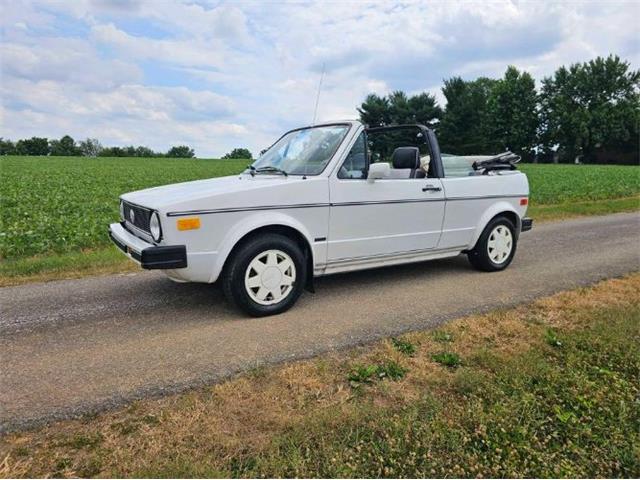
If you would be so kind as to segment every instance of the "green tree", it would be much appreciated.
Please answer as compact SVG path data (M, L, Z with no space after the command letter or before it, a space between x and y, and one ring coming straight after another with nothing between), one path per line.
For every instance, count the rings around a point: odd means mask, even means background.
M397 90L390 93L387 97L389 108L389 116L391 124L402 124L411 122L413 116L409 104L409 99L405 92Z
M16 146L11 140L0 137L0 155L15 155L16 153Z
M151 149L145 146L139 146L135 148L135 156L138 157L158 157L163 155L155 152Z
M113 147L106 147L101 150L99 154L100 157L124 157L126 156L126 152L123 148L115 146Z
M629 63L623 61L617 56L611 55L606 58L599 57L587 63L573 64L569 68L561 67L550 77L545 78L542 82L541 101L542 123L541 133L544 146L548 149L558 145L562 160L571 161L579 155L589 160L597 148L606 148L633 151L638 163L638 144L640 117L640 71L631 70Z
M408 104L409 116L402 120L405 123L418 123L429 127L433 127L441 120L443 113L442 109L438 104L434 96L425 92L409 97Z
M399 124L419 123L428 126L432 126L442 117L442 110L437 104L435 97L425 92L414 96L408 97L403 91L395 91L385 97L381 97L375 94L368 95L365 100L357 110L363 123L372 127Z
M391 123L391 118L389 100L385 97L381 97L375 94L369 94L359 108L357 108L362 123L374 127L388 125Z
M79 149L82 155L88 157L97 157L102 150L102 146L98 140L94 138L87 138L87 139L79 143Z
M195 156L194 150L187 146L184 145L180 146L174 146L170 148L166 155L167 157L176 158L191 158Z
M500 150L511 150L527 159L531 158L534 148L537 144L537 134L540 123L538 109L538 98L535 87L535 81L528 72L520 72L513 66L508 66L503 79L497 81L491 90L488 102L488 130L493 132L493 137Z
M33 137L29 139L22 139L17 142L16 147L16 151L17 155L41 156L45 156L49 154L49 143L47 138L41 137Z
M466 81L459 77L454 77L445 81L442 91L447 101L447 105L442 120L438 126L440 144L443 152L466 155L473 154L491 154L500 149L492 134L490 124L489 99L497 82L497 80L481 77L473 81Z
M64 135L60 140L51 140L49 143L49 151L51 155L56 156L78 156L82 154L79 148L76 144L74 139L68 135Z
M250 160L253 159L252 153L246 148L234 148L232 151L224 155L221 159L246 159Z

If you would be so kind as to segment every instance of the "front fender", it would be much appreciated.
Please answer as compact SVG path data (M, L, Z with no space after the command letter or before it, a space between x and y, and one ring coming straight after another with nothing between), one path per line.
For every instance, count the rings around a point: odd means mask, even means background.
M271 212L260 211L253 214L237 222L228 232L224 237L219 247L216 261L214 265L210 283L215 282L220 274L229 255L238 242L248 234L260 228L270 226L284 226L292 228L298 231L305 239L310 247L314 244L312 236L308 230L301 222L290 216L284 213L275 211ZM313 257L313 248L309 248L310 253Z
M472 240L468 246L469 249L473 248L489 221L499 214L506 212L513 213L517 219L516 230L519 233L521 226L521 220L520 215L514 206L507 201L503 200L493 204L483 212L477 224Z

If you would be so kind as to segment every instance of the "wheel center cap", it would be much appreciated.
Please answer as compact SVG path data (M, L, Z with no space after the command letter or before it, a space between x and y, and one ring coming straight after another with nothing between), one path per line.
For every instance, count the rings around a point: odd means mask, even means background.
M281 271L276 267L267 267L262 273L261 277L261 281L264 286L268 288L272 288L277 286L281 283L282 275Z

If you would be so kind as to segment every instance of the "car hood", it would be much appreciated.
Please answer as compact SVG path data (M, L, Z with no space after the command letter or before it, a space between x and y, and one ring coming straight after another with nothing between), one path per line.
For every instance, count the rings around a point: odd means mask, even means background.
M267 204L277 205L294 203L290 197L302 188L306 191L313 184L317 184L320 179L316 177L309 177L273 175L257 175L253 177L247 174L193 181L150 188L125 194L120 197L128 202L165 213L172 211L235 207L248 207L261 206Z

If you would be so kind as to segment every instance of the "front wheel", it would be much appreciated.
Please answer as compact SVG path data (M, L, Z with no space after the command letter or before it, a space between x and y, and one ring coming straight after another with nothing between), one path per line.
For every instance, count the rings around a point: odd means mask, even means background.
M468 252L468 258L470 262L476 269L489 272L503 270L511 263L515 254L517 245L517 239L516 228L510 219L504 216L498 216L489 222L482 233L473 249Z
M296 302L304 287L306 274L306 264L303 252L295 241L278 234L266 234L249 239L234 253L223 273L222 286L226 297L243 310L253 316L264 316L278 314L287 310Z

